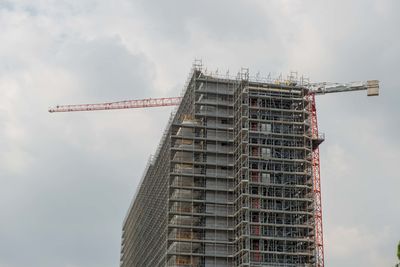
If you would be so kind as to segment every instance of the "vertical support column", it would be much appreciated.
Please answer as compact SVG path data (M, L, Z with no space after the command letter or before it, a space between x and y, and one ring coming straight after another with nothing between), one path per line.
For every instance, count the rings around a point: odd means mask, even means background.
M236 267L250 266L250 248L249 207L250 206L248 194L249 190L249 163L248 158L249 154L248 139L248 93L247 89L248 83L248 70L242 68L242 72L238 74L237 88L235 89L234 100L234 151L235 165L234 169L235 185L235 196L236 222L235 233L236 237L235 262Z
M322 211L321 190L320 169L319 144L317 141L317 145L313 147L312 156L313 178L313 186L315 206L314 210L315 216L316 252L316 267L324 267L324 256L323 233ZM315 98L315 94L311 93L308 96L311 119L312 140L319 140L318 127L316 107Z

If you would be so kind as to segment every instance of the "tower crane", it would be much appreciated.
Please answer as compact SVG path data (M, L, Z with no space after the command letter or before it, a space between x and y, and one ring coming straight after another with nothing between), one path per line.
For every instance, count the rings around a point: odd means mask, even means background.
M171 106L179 105L182 97L169 97L167 98L151 98L135 100L128 100L122 101L91 104L58 105L54 107L49 108L49 113L62 112L89 111L121 109L142 108L152 107ZM330 83L326 82L318 83L312 83L306 86L309 90L309 95L321 95L329 93L333 93L353 91L367 90L368 96L375 96L379 94L379 81L375 80L370 80L363 82L337 83Z
M324 253L323 236L322 213L321 191L320 170L319 145L324 139L319 135L315 99L316 95L366 90L368 96L379 96L379 80L364 81L344 83L332 83L328 82L310 83L306 85L300 85L308 91L306 98L310 102L309 109L311 116L311 123L313 146L312 156L313 178L313 188L315 204L314 210L315 218L316 247L317 267L324 267ZM49 109L50 113L66 112L85 111L109 110L120 109L143 108L152 107L175 106L180 104L182 97L169 97L167 98L151 98L135 100L130 100L104 103L90 104L58 105ZM290 82L292 85L296 86L296 83Z

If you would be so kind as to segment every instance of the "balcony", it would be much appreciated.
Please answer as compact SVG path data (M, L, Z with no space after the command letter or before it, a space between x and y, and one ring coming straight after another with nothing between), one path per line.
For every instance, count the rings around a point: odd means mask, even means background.
M198 217L182 215L174 215L170 221L169 223L172 225L181 226L199 226L201 221L202 220Z
M189 200L201 200L204 198L202 193L190 190L184 189L175 189L172 194L171 197L172 200L188 199Z
M200 243L184 242L173 242L169 247L168 252L166 253L171 254L190 253L203 253L203 250Z

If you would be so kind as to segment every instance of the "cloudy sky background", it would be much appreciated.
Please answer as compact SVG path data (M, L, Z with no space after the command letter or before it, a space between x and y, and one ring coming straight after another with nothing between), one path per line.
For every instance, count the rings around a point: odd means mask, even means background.
M400 156L400 94L399 90L400 58L400 2L396 0L318 1L301 0L283 1L222 1L76 0L0 0L0 267L106 267L119 265L119 248L122 222L149 155L154 153L172 108L108 111L84 113L48 114L46 109L54 104L91 103L148 97L179 96L194 58L201 58L208 70L229 71L234 74L242 67L249 67L252 74L280 74L295 70L315 81L347 81L377 79L381 80L381 97L367 98L365 92L320 96L317 100L320 130L326 133L326 141L321 147L322 179L326 264L330 266L357 267L393 266L395 262L395 247L400 238L400 183L398 167Z

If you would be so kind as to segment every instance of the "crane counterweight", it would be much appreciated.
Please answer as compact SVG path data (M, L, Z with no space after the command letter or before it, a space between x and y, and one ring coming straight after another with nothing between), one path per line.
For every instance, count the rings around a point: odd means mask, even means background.
M377 80L371 80L367 81L367 95L370 96L378 96L379 94L379 81Z

